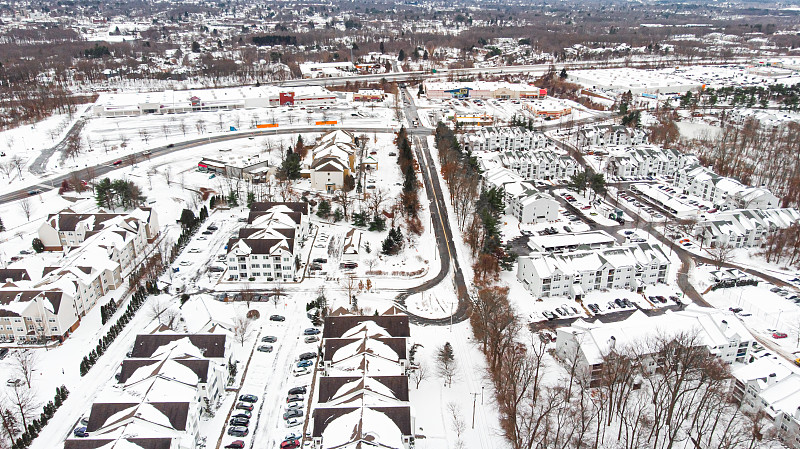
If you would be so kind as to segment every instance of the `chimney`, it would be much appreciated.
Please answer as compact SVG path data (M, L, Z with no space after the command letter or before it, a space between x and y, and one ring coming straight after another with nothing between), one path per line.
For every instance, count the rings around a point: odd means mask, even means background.
M609 349L614 351L616 343L616 338L613 336L612 335L609 339Z
M721 332L723 332L723 333L727 330L728 324L729 323L725 320L722 320L720 328Z
M767 378L767 385L771 386L777 383L777 377L775 373L771 373Z

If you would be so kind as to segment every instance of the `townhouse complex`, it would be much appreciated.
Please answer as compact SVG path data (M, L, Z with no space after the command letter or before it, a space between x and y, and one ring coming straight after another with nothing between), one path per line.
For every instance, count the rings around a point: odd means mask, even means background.
M148 245L156 240L160 229L156 212L148 208L140 208L126 214L88 214L76 213L68 209L49 216L37 231L46 251L57 251L63 253L57 264L47 266L31 263L25 269L5 270L4 284L0 288L0 341L12 341L20 343L54 340L62 341L80 325L80 321L104 295L120 287L146 253Z
M619 125L592 125L578 130L577 139L577 143L579 148L594 146L600 147L626 145L639 145L647 143L647 133L641 129L628 127Z
M87 436L80 438L70 438L65 441L64 449L93 449L123 441L133 447L176 449L195 449L201 441L199 429L202 412L214 409L223 394L227 372L227 357L230 352L230 342L226 335L218 333L188 334L176 333L162 326L153 333L138 335L132 349L117 374L117 384L102 390L92 404L86 427Z
M414 446L414 415L409 403L408 378L408 341L410 334L408 317L395 308L391 308L381 315L371 316L350 315L341 308L325 319L323 338L322 376L318 378L318 401L311 417L312 425L311 435L315 449L374 447L390 449L409 449Z

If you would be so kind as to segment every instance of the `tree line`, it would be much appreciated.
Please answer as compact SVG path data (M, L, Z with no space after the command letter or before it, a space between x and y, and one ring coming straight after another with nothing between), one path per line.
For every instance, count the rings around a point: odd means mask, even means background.
M481 287L475 296L470 319L475 337L486 357L488 374L494 385L502 432L514 449L527 449L539 447L584 448L617 447L627 449L669 449L691 443L694 447L737 448L752 448L775 437L767 430L771 423L763 414L747 414L740 409L731 392L732 377L729 366L707 350L700 337L692 333L655 333L647 339L614 346L603 355L599 370L593 370L576 350L566 350L560 359L553 358L544 338L534 334L529 342L520 339L525 322L508 302L508 288L489 284Z

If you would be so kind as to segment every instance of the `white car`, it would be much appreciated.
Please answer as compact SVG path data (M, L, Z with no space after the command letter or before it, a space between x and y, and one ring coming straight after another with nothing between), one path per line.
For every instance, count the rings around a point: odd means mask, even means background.
M285 421L286 423L286 427L288 428L298 426L302 424L303 420L299 418L290 418Z
M301 367L303 368L295 368L294 372L293 373L294 376L297 377L308 374L310 374L310 370L306 367Z
M200 253L201 251L200 249L196 248L192 248L187 252L192 253Z
M294 401L296 402L291 402L286 405L285 409L288 411L288 410L297 409L303 409L304 407L304 402L300 401Z
M191 265L191 262L184 260L179 263L180 266L187 266Z
M296 432L292 432L285 436L284 440L291 440L298 439L302 438L302 434Z

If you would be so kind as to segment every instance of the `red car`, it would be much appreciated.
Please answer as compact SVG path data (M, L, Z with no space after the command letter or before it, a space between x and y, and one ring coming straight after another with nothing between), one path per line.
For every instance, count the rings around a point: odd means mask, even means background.
M780 339L787 338L787 334L782 332L773 332L772 337L775 339Z
M225 449L243 449L245 446L245 442L242 440L236 440L225 446Z
M286 440L281 443L280 448L283 449L294 449L300 447L300 441L298 440Z
M112 163L114 164L111 165L117 166L122 164L122 160L118 160Z

